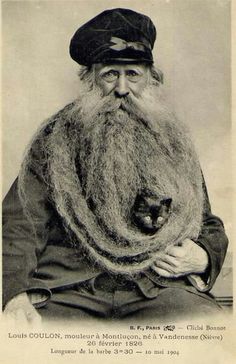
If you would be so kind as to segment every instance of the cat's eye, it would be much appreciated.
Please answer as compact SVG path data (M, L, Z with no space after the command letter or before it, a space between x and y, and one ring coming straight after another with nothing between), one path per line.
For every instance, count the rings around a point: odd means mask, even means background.
M144 219L147 223L151 222L151 217L149 216L145 216Z

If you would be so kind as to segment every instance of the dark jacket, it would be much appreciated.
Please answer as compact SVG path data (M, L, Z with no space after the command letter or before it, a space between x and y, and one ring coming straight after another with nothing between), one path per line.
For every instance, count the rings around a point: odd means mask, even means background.
M70 288L79 283L95 277L102 272L101 268L89 261L79 246L73 245L63 226L62 220L51 202L44 182L37 175L35 170L29 177L27 192L29 198L34 200L37 205L36 227L38 235L36 241L30 224L24 214L17 190L17 179L13 184L3 202L3 306L16 295L22 292L41 292L50 297L55 288ZM191 276L174 279L163 278L150 270L142 273L136 280L143 294L148 298L152 298L152 287L157 284L161 287L180 286L199 294L210 291L221 269L226 252L228 241L224 231L223 223L220 219L212 214L206 189L204 184L205 199L204 212L201 231L196 243L205 249L208 254L210 263L207 272L201 276L206 283L205 289L200 289L191 278Z

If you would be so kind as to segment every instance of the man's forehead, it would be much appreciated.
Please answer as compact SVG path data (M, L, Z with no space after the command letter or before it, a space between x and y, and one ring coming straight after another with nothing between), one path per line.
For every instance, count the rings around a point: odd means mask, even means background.
M150 67L146 64L142 63L112 63L108 64L100 63L96 63L98 64L94 64L94 70L98 72L103 71L101 72L105 72L111 70L111 69L116 70L145 70L149 68Z

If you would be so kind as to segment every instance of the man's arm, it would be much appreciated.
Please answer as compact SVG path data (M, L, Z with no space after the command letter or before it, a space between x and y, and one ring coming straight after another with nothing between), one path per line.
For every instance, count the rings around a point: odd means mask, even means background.
M203 180L204 204L203 220L202 227L196 243L198 246L204 249L208 256L208 265L205 271L200 275L206 286L200 290L202 291L207 291L211 290L221 270L225 257L227 251L228 243L228 239L225 233L224 226L222 220L218 217L212 214L207 190L206 185L204 179ZM196 287L194 277L188 277L192 284Z
M34 173L30 173L27 182L27 194L30 201L33 200L36 207L34 216L35 228L35 232L30 222L26 216L21 203L18 192L18 180L15 181L3 202L3 308L11 300L21 294L21 298L26 296L22 293L41 293L44 300L50 297L50 291L43 282L34 279L34 273L37 268L37 264L38 258L46 246L47 240L47 227L50 214L50 210L47 205L47 197L46 188ZM22 299L16 301L22 303Z
M152 267L152 269L162 276L169 278L176 278L187 275L190 282L199 290L205 292L211 289L220 271L223 264L227 249L228 241L222 221L211 213L211 209L205 183L203 181L204 201L204 209L202 227L198 239L194 241L187 239L183 241L181 246L174 246L170 247L164 252L160 254L159 258Z

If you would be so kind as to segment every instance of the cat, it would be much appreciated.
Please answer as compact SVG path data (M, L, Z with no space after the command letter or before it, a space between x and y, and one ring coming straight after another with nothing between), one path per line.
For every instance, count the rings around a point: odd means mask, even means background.
M151 235L155 234L165 223L168 219L170 215L171 206L172 198L165 198L161 197L161 198L150 192L144 192L139 193L136 198L131 214L131 220L133 224L139 228L141 232Z

